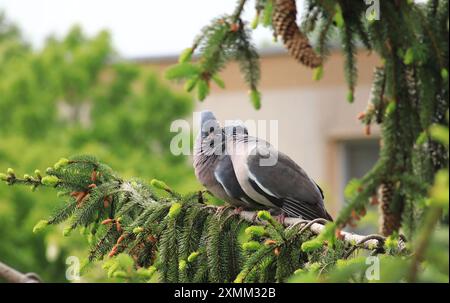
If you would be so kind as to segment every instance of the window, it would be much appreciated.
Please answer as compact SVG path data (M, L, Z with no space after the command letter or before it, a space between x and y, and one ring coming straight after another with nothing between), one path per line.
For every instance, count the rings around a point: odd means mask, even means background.
M379 145L379 140L372 139L368 140L351 140L342 142L342 173L341 178L342 182L341 189L341 193L342 201L344 201L344 190L346 185L351 179L363 177L374 165L378 160L380 148ZM359 224L356 229L349 227L345 229L349 231L366 234L377 232L378 219L377 208L373 206L367 208L367 214Z
M356 178L361 178L371 169L378 159L380 150L379 145L379 140L369 139L371 140L352 140L343 142L343 185L347 184L351 179Z

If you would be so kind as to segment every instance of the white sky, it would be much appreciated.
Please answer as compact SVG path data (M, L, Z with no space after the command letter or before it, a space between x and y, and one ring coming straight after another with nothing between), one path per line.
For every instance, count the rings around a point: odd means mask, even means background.
M47 35L54 34L58 36L64 35L73 24L80 24L86 33L92 35L103 29L108 29L112 35L113 43L120 54L126 57L139 57L169 55L175 55L185 48L190 46L194 38L203 26L207 24L213 18L225 13L232 13L237 0L97 0L0 0L0 11L5 11L8 18L18 24L22 30L26 39L36 47L41 47ZM260 26L254 33L254 39L257 45L271 43L272 37L270 31ZM251 21L254 16L254 1L248 1L244 19ZM297 5L300 10L303 6L303 0L298 0ZM420 3L426 0L415 0Z
M119 53L126 57L140 57L178 54L181 50L191 45L194 38L203 26L207 24L213 18L222 14L232 12L237 1L233 0L166 0L160 1L150 0L10 0L0 0L0 10L6 13L7 18L18 24L27 40L37 47L41 46L49 34L60 36L66 33L73 24L80 24L85 32L91 35L102 29L108 29L112 35L113 43ZM271 41L272 37L269 31L259 27L253 37L258 44ZM244 17L249 21L253 20L254 12L254 1L249 1Z

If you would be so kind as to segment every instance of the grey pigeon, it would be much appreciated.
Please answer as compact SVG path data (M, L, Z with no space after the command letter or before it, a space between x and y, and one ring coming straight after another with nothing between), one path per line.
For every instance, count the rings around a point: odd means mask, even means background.
M201 128L197 137L194 148L194 167L196 176L199 181L216 197L223 200L233 206L242 209L263 209L263 206L255 202L242 190L236 177L230 157L226 152L225 144L227 136L234 137L241 133L246 133L245 126L239 125L229 126L225 128L221 128L218 122L212 113L208 111L201 112Z
M306 173L302 168L286 155L278 151L269 143L263 140L253 137L245 135L241 135L234 138L232 142L228 139L227 149L233 148L228 153L232 162L235 174L242 189L252 200L270 208L270 209L279 210L291 217L298 217L307 220L312 220L318 218L322 218L332 221L332 218L325 209L323 201L323 192L320 188Z
M286 214L291 217L297 217L309 220L323 218L332 221L331 217L325 209L323 201L323 192L315 182L307 176L303 169L287 156L278 151L266 141L249 136L244 126L237 124L222 128L211 112L207 111L201 113L201 128L194 147L194 166L197 179L215 196L238 208L251 209L268 209Z

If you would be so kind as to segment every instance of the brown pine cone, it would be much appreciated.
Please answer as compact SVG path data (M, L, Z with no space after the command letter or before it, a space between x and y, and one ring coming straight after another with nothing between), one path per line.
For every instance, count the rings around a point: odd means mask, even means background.
M389 236L394 232L399 230L401 225L401 211L394 211L392 208L394 193L395 188L393 182L386 182L381 184L379 188L379 199L380 203L379 205L380 221L379 223L380 233L385 236Z
M297 11L295 0L275 0L275 6L272 18L273 26L276 34L281 36L289 54L303 64L312 68L316 68L322 64L322 58L316 54L312 48L306 35L301 32L296 22Z

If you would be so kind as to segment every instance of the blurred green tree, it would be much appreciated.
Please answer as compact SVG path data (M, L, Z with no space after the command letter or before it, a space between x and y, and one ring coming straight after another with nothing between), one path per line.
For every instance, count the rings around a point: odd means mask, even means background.
M136 64L122 61L112 48L109 34L105 30L92 37L87 37L78 26L74 26L64 38L49 37L42 50L34 50L26 44L17 26L8 21L4 14L0 14L0 167L4 168L16 166L28 170L47 165L49 160L65 154L94 153L126 175L149 175L164 179L183 190L192 188L196 181L188 164L182 159L172 156L169 151L170 132L160 130L169 130L170 121L184 117L192 111L193 104L190 97L175 93L161 83L153 73L144 70ZM74 241L64 241L60 231L47 232L38 236L32 234L32 227L48 210L56 207L54 196L43 191L32 195L29 190L11 191L4 187L0 187L0 228L2 236L0 247L0 257L2 261L24 272L37 271L45 281L65 281L65 257L71 254L86 255L88 242L82 237L75 237Z

